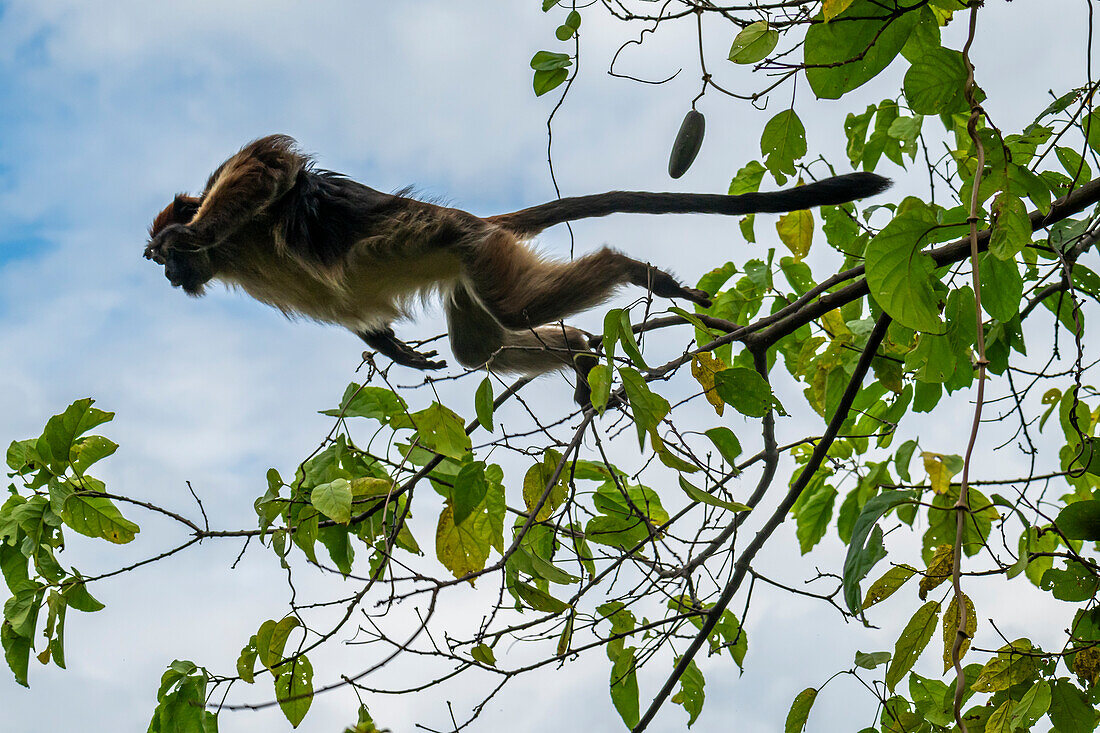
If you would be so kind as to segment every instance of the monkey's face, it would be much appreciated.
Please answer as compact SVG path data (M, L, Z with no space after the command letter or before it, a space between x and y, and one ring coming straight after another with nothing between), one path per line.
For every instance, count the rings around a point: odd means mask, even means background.
M165 253L164 260L165 276L173 286L182 288L189 296L201 296L204 292L205 284L213 278L214 272L209 255L205 251L193 252L185 252L174 250L170 250Z
M165 276L173 286L180 287L189 295L198 296L203 294L205 285L215 274L210 255L205 249L197 247L191 229L187 226L194 217L201 203L200 199L180 194L156 217L150 229L150 239L145 250L145 257L165 267Z

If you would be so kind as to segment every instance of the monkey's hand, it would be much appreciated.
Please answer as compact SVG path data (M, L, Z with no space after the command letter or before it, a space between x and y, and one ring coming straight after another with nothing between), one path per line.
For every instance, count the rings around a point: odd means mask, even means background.
M433 350L424 352L417 351L396 337L393 329L388 328L378 331L357 333L367 344L380 353L388 357L398 364L421 370L434 370L441 369L447 366L446 361L432 361L431 357L437 356L437 351Z
M162 265L166 264L169 255L173 252L193 253L205 249L205 245L195 231L190 226L179 224L173 224L163 229L149 242L144 251L144 257Z

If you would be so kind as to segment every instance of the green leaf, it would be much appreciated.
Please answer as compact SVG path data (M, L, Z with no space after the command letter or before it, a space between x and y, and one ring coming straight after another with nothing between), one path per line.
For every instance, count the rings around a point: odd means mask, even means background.
M30 653L32 646L32 642L30 638L17 634L9 621L4 621L0 628L0 644L4 647L5 659L13 673L17 682L24 687L29 687L28 678Z
M635 665L635 647L627 647L615 658L612 667L610 679L610 693L613 703L621 718L628 728L634 728L638 723L640 718L639 709L639 693Z
M87 591L84 581L65 583L62 593L67 606L79 611L86 612L95 612L102 609L106 606L96 599Z
M488 483L485 473L485 464L481 462L471 462L462 466L454 480L451 497L455 525L462 525L475 511L482 503L488 490Z
M1100 500L1090 499L1067 504L1059 513L1055 522L1060 532L1070 539L1075 539L1091 541L1100 541Z
M729 428L723 427L717 427L706 430L704 433L716 447L724 460L731 466L735 465L736 458L742 453L742 448L736 436Z
M927 242L926 237L939 224L928 207L915 199L907 199L899 209L900 213L868 243L866 251L866 269L868 286L876 302L901 325L927 333L944 334L945 326L940 316L940 299L933 288L935 265L931 258L919 251Z
M646 433L655 429L668 413L670 409L669 403L661 396L651 391L644 379L636 370L627 367L623 367L618 370L623 383L635 422L640 447L644 447L644 438Z
M994 217L993 228L989 243L989 252L1001 260L1012 261L1031 241L1032 229L1026 206L1022 200L1003 191L994 200L992 207Z
M1100 579L1089 568L1074 560L1066 560L1066 569L1053 568L1046 570L1041 579L1040 588L1050 591L1054 597L1060 600L1070 602L1080 602L1088 600L1094 596L1100 588Z
M572 59L568 54L558 53L543 50L535 53L531 60L530 67L536 71L551 71L568 68L572 63Z
M849 7L829 22L812 24L805 35L804 60L811 67L806 70L807 79L815 95L820 98L837 99L875 77L893 61L904 45L917 19L917 13L907 12L891 19L890 12L873 0L856 0Z
M270 669L274 669L283 658L283 653L287 639L292 631L300 625L298 619L293 616L287 616L277 622L273 620L269 620L262 623L255 636L255 644L260 662Z
M875 668L890 661L892 657L891 652L879 652L865 653L857 651L854 658L854 664L859 667L870 670Z
M479 422L489 432L493 431L494 398L492 384L490 379L487 375L479 385L475 393L475 412Z
M964 93L964 89L968 74L962 54L957 51L940 47L926 51L913 64L904 76L903 89L910 108L916 114L949 114L966 111L968 106Z
M619 309L620 326L619 333L619 342L622 346L624 351L638 369L649 369L643 358L633 332L632 325L629 318L629 312L625 309Z
M1019 312L1023 291L1023 280L1017 264L1013 259L1001 260L989 252L980 257L980 268L982 307L991 317L1003 323L1012 320Z
M474 513L459 525L455 524L452 506L448 505L441 511L436 534L436 551L440 562L458 578L484 569L492 542L492 533L488 515L483 513Z
M715 374L715 385L716 391L723 401L742 414L751 417L764 417L773 406L782 413L782 408L773 394L769 384L755 370L744 367L734 367L720 371Z
M352 497L352 489L350 484L345 478L338 478L330 482L321 484L313 489L310 496L310 502L315 508L331 520L341 524L346 524L351 520Z
M136 534L140 531L138 525L124 518L111 501L104 497L89 496L78 493L74 493L65 500L61 515L65 524L81 534L94 538L101 538L117 544L124 544L133 540Z
M571 607L565 603L534 586L518 580L514 583L513 588L522 601L532 609L556 614L564 611Z
M877 550L881 550L881 532L878 543L872 542L868 543L868 539L880 518L891 509L899 505L917 499L917 493L912 491L892 491L888 490L868 501L864 506L852 529L852 537L844 564L843 581L845 600L853 614L859 614L861 610L861 597L859 584L873 566L882 557Z
M888 598L910 579L917 571L909 565L898 565L892 567L869 587L862 603L862 609L864 610Z
M1033 723L1045 714L1049 708L1052 700L1051 686L1046 680L1039 680L1022 696L1011 718L1010 725L1012 730L1019 728L1029 729Z
M386 423L398 416L406 414L407 406L404 400L391 390L352 383L345 390L339 408L322 411L322 414L335 417L363 417L373 419Z
M682 705L689 715L688 728L696 721L703 707L705 698L704 688L705 684L704 676L694 660L691 660L685 669L680 679L680 690L672 696L671 701L675 704ZM677 656L674 664L679 664L681 657Z
M804 690L796 696L787 715L784 728L784 733L800 733L805 729L809 714L819 691L811 687Z
M807 150L804 125L792 108L776 114L765 126L761 138L761 151L765 157L765 165L780 184L786 180L786 175L794 175L795 171L794 162L806 154Z
M281 666L274 680L276 695L281 710L293 727L296 728L304 718L310 707L313 699L313 667L304 654Z
M471 449L471 439L465 432L463 421L454 411L434 401L428 408L412 414L410 418L418 433L420 445L439 454L462 461Z
M758 191L766 169L760 162L754 160L749 162L743 167L738 170L731 182L728 191L728 195L739 195Z
M983 668L970 687L976 692L995 692L1004 690L1031 678L1035 672L1036 659L1030 655L1034 647L1024 639L1001 648L997 657L990 660Z
M1055 730L1059 733L1089 733L1095 729L1095 712L1082 691L1066 679L1059 679L1054 683L1051 693L1051 700L1048 713Z
M256 646L257 637L253 635L248 643L241 651L236 664L236 669L239 676L246 682L250 684L254 683L254 669L258 654Z
M556 88L568 79L568 73L566 69L556 69L551 71L541 70L535 71L533 78L533 89L537 97L541 96Z
M70 452L76 439L92 428L109 421L114 418L114 413L103 411L93 407L94 400L89 397L73 402L63 413L53 416L47 421L42 435L37 442L36 449L39 456L48 463L55 474L62 473L70 460Z
M495 655L491 647L483 643L474 646L471 650L471 654L472 658L482 664L495 667L496 663Z
M606 409L610 394L612 379L612 368L607 364L598 364L589 371L587 379L591 392L591 401L594 408L602 415Z
M92 435L76 441L70 453L73 471L80 476L92 465L104 458L113 454L119 446L112 441L102 436Z
M837 490L830 486L824 485L794 509L797 527L796 532L802 555L808 553L824 536L832 516Z
M694 486L680 475L679 480L680 486L687 495L694 501L736 512L752 511L750 506L737 502L731 502L723 500Z
M740 64L753 64L767 57L777 45L779 37L778 31L771 28L766 21L757 21L743 28L734 39L728 57L730 61Z
M938 622L940 604L934 601L930 601L917 610L904 629L896 642L893 657L885 675L885 680L888 688L893 691L902 678L909 672L927 645Z

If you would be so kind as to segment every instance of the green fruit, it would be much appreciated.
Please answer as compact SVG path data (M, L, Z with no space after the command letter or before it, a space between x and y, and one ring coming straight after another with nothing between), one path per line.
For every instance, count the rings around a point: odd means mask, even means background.
M668 171L670 176L675 179L681 177L689 168L698 154L703 139L705 127L705 117L699 112L692 108L685 116L675 140L670 157Z

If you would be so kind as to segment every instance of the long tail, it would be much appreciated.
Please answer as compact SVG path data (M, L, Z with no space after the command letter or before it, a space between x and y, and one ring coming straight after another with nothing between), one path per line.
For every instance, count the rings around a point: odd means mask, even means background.
M891 180L872 173L859 172L829 178L805 185L779 191L736 195L633 192L620 191L561 199L511 213L489 217L488 221L511 230L522 236L531 236L549 227L563 222L618 213L666 214L671 213L712 213L728 215L740 215L752 213L779 213L847 202L881 193L892 185Z

